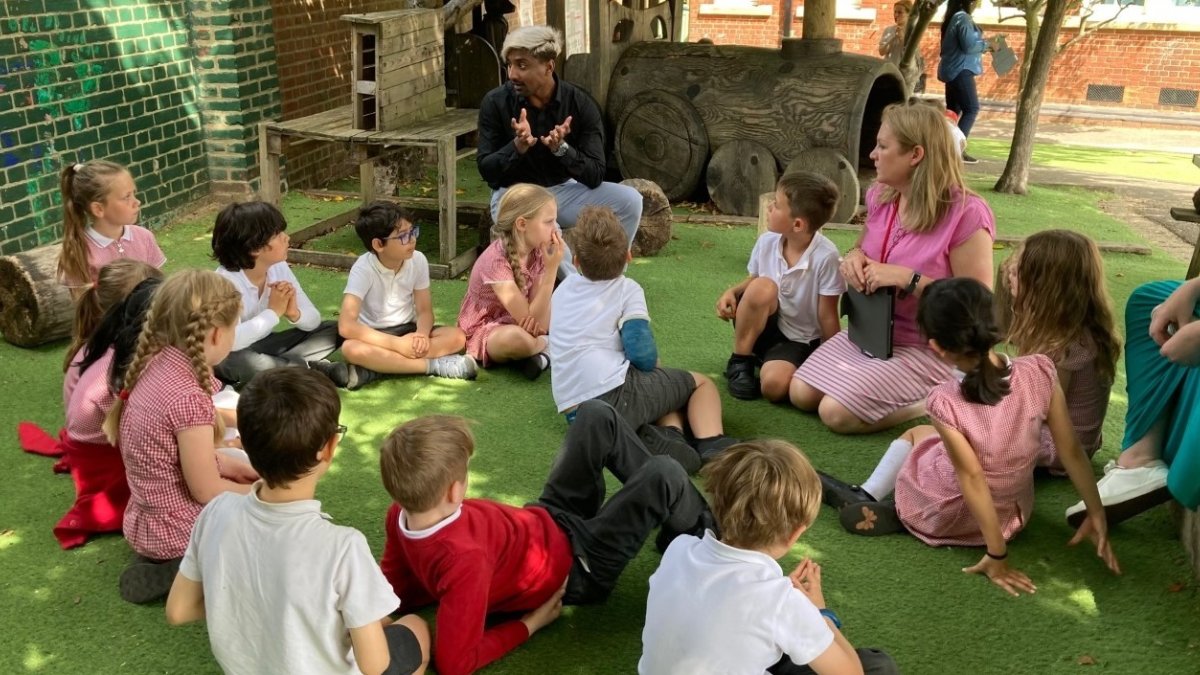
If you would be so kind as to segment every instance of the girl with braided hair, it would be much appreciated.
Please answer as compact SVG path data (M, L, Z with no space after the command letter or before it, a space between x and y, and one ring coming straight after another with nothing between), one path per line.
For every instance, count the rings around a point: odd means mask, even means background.
M134 562L123 571L120 581L121 596L129 602L148 603L167 595L194 524L204 505L223 491L248 492L257 475L247 462L218 454L217 448L224 435L225 422L214 407L212 395L220 386L211 369L230 352L240 314L240 293L230 282L213 272L187 269L170 276L156 292L137 343L137 347L103 427L110 443L120 448L131 497L124 514L122 531L136 554Z
M963 572L984 575L1011 595L1037 590L1027 575L1007 565L1008 542L1028 524L1034 503L1034 471L1041 449L1041 429L1047 424L1066 470L1090 511L1069 544L1092 539L1098 555L1115 574L1120 570L1107 538L1107 522L1094 481L1091 465L1075 434L1066 402L1051 359L1041 353L1010 359L993 351L1001 336L992 311L992 292L977 280L962 277L934 281L922 294L916 320L931 349L961 375L932 389L926 406L933 425L915 427L893 442L872 475L860 486L848 485L822 474L824 502L839 509L842 526L854 534L873 536L907 530L928 545L986 546L981 560Z
M564 255L564 245L557 222L557 207L553 194L545 188L534 184L517 184L508 189L501 199L493 233L496 238L475 262L457 323L467 337L467 353L485 367L495 364L511 362L529 379L535 379L549 367L547 335L550 316L550 300L554 289L555 273Z

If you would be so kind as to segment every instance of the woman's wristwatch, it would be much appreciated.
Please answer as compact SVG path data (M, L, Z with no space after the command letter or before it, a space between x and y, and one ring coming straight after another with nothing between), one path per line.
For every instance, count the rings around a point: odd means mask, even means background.
M919 272L914 270L912 275L907 285L902 289L901 289L899 294L901 298L907 297L914 293L922 277L922 276Z

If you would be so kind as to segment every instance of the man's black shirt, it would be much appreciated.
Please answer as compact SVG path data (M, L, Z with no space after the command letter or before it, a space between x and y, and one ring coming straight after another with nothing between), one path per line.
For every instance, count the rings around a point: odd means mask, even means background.
M590 188L597 188L603 181L605 174L603 123L598 106L586 92L554 75L555 91L543 110L536 108L524 97L517 94L508 82L489 92L482 101L479 114L479 137L477 163L480 174L493 190L524 182L550 187L572 178ZM532 134L539 140L568 117L572 117L571 128L565 139L569 147L564 157L556 157L547 146L539 141L522 155L516 150L512 120L519 119L524 107Z

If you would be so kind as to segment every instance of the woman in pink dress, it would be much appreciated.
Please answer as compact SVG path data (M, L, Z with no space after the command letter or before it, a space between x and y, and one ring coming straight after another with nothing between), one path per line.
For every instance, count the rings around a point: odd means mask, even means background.
M994 217L985 201L966 187L961 161L941 115L933 108L915 101L886 107L872 156L877 172L877 182L866 194L868 217L858 241L844 256L840 269L848 284L861 292L896 292L892 357L886 361L869 357L850 341L845 330L821 345L795 373L789 392L792 403L804 411L816 411L825 425L837 433L866 433L886 429L925 414L925 398L934 386L950 378L951 371L920 338L915 319L918 299L932 281L950 277L969 277L991 287L994 231Z
M915 427L893 442L870 477L860 486L849 486L823 474L824 502L840 509L841 524L851 533L869 536L908 531L928 545L986 546L985 555L964 572L982 574L1011 594L1036 591L1027 575L1007 565L1008 542L1028 524L1034 501L1033 473L1040 453L1042 425L1048 424L1064 467L1089 508L1088 516L1070 541L1071 545L1091 537L1100 556L1114 573L1120 570L1107 539L1107 523L1089 461L1074 432L1066 402L1050 358L1039 354L1010 359L993 351L1000 337L992 311L992 293L973 279L947 279L933 283L922 297L917 321L933 352L962 374L961 382L952 379L936 387L929 395L928 411L934 425Z

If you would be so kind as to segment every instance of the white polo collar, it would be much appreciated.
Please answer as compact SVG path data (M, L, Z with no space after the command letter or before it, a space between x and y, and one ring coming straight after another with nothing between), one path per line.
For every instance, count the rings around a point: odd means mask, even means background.
M99 233L93 226L89 225L86 229L87 236L95 243L102 248L110 246L115 240L107 237ZM131 241L133 237L132 230L129 226L123 227L123 232L120 239L124 241Z

